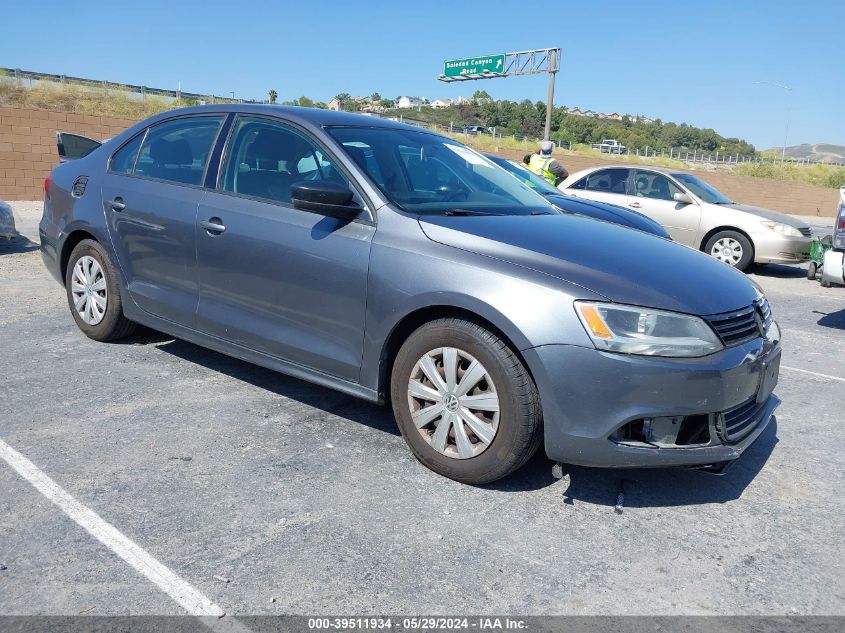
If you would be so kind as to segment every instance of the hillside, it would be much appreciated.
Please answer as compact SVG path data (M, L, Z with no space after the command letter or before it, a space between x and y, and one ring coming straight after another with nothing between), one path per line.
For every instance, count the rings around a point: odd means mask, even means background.
M803 144L791 146L787 146L785 153L787 157L798 159L808 159L816 162L831 163L845 163L845 146L839 145L820 143L821 144ZM776 147L766 151L780 155L782 151L782 147Z

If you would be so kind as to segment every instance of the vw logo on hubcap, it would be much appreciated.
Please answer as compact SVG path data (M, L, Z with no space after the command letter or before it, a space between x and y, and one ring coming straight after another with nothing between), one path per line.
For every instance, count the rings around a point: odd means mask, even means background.
M457 397L452 393L447 393L443 399L443 404L446 409L451 413L457 412L459 405L459 401Z

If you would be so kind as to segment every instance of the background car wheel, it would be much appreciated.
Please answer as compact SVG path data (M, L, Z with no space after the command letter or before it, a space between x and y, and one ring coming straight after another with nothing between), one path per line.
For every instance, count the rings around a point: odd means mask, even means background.
M747 237L737 231L721 231L710 238L705 245L704 252L721 261L744 272L753 262L754 254L753 246Z
M807 280L815 280L817 272L817 262L810 262L808 267L807 276Z
M65 279L65 284L70 310L78 326L88 337L100 341L108 341L126 337L134 331L136 324L124 318L116 270L108 255L99 243L93 240L83 240L74 248L69 259Z
M520 360L505 342L485 328L464 319L440 319L420 327L405 342L396 357L391 376L391 396L394 413L403 436L417 459L430 469L444 476L468 484L490 483L520 468L538 448L542 435L542 414L536 386Z

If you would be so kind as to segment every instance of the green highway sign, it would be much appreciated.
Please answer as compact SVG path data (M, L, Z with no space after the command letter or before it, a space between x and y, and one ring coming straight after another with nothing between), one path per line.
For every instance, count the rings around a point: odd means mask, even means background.
M466 58L462 59L448 60L444 62L444 77L457 77L463 75L473 76L488 73L504 73L505 54L494 54L485 56Z

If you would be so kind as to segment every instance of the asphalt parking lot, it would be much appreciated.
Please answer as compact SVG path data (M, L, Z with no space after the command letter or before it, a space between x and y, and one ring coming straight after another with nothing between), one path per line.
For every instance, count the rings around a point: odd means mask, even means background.
M845 472L843 410L845 402L845 288L825 289L805 279L803 268L780 266L760 268L752 275L767 293L784 338L778 418L740 461L722 477L687 470L607 471L564 466L557 479L550 462L540 455L516 475L488 487L469 487L441 478L418 464L405 447L389 411L147 330L122 343L100 344L86 338L72 322L62 288L49 277L33 244L0 241L0 438L79 502L228 614L767 614L845 614ZM4 461L0 460L0 614L182 614L181 604L75 522ZM19 231L36 240L40 203L13 203ZM625 490L624 513L613 511L621 481Z

